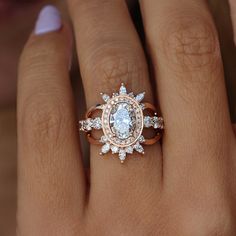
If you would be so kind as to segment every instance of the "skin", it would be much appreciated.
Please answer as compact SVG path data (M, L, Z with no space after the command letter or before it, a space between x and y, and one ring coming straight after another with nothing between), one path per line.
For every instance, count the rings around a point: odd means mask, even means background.
M68 66L70 55L70 30L65 24L60 31L39 36L31 35L20 58L18 88L18 235L179 235L183 236L196 235L236 235L236 199L235 174L236 140L230 119L224 80L223 68L215 26L205 1L183 0L150 0L140 1L149 58L152 64L153 79L156 85L152 87L149 78L148 67L140 41L132 23L126 4L122 1L68 0L68 4L75 34L80 69L88 108L99 102L98 95L100 91L110 93L118 89L121 82L125 83L129 90L136 92L146 90L147 101L158 103L165 121L165 132L162 142L146 148L145 158L133 154L123 166L109 154L105 160L99 156L99 147L91 146L89 184L86 178L77 134L72 92L70 84Z
M229 0L229 2L231 6L231 15L232 19L233 27L234 32L236 32L236 2L233 0ZM236 35L234 38L235 44L236 42Z
M0 86L0 108L3 108L11 106L15 104L16 96L16 91L17 69L19 58L22 51L24 45L33 27L38 13L43 6L47 4L52 4L59 8L65 19L69 18L68 17L67 9L65 1L53 0L9 0L9 2L15 2L14 5L7 8L3 7L8 0L3 0L4 2L0 2L0 29L1 33L0 42ZM126 0L130 8L133 8L134 4L136 0Z
M39 11L46 1L28 1L28 4L26 4L27 0L26 1L22 0L23 1L13 8L6 9L2 9L0 4L0 29L1 33L0 42L0 52L1 50L0 59L0 108L10 106L15 103L16 97L16 91L17 69L20 54L21 54L23 46L27 40L29 33L32 29L34 25L35 20ZM47 1L47 3L56 4L57 8L61 5L55 0L53 1Z

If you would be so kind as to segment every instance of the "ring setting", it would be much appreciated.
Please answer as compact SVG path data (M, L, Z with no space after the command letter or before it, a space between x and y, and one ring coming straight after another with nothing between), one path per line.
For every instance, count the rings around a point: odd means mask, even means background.
M80 130L86 132L90 143L102 145L100 155L108 154L106 153L110 152L113 154L117 154L122 164L125 160L128 154L133 154L134 151L144 155L144 149L143 145L152 145L160 139L162 131L164 128L164 122L162 117L158 117L154 106L148 103L143 103L145 92L140 93L136 95L132 92L128 93L124 84L122 82L118 93L113 93L112 97L107 94L101 93L102 98L105 103L104 104L100 104L88 110L86 114L86 119L79 121L80 125ZM155 131L155 136L150 139L146 139L143 134L144 128L153 128ZM92 130L102 130L103 134L99 140L92 137ZM96 110L101 110L102 113L101 117L92 117ZM145 110L151 111L154 115L144 115Z

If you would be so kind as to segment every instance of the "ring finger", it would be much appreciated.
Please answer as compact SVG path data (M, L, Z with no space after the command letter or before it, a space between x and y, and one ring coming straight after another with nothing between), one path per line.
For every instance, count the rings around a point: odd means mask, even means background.
M139 40L128 11L125 1L105 1L93 0L89 1L73 0L69 0L69 5L75 30L77 49L81 73L88 107L90 107L100 102L99 92L103 92L109 94L118 90L121 83L125 83L129 91L136 93L145 91L147 101L152 102L152 95L151 88L148 77L148 72L144 54ZM145 195L150 191L160 190L162 170L162 163L160 149L160 145L157 144L150 147L145 147L145 154L144 158L129 158L125 165L121 165L108 154L105 160L99 156L100 147L91 146L91 177L90 204L94 204L98 205L98 201L101 200L102 206L107 205L107 197L112 198L114 195L119 196L122 202L121 192L127 192L127 184L133 189L129 193L129 198L135 203L134 199L138 197L137 191L140 192L140 185L143 189L141 191L145 191ZM110 189L110 193L105 196L100 193L102 189ZM128 196L123 195L124 199ZM102 197L100 200L98 195Z

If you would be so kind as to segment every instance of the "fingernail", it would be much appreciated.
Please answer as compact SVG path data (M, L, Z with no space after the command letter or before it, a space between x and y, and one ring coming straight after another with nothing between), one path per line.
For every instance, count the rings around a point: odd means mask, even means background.
M55 7L51 5L46 5L40 12L36 23L35 30L35 34L38 35L45 34L51 32L57 31L61 28L62 24L61 15L58 9Z

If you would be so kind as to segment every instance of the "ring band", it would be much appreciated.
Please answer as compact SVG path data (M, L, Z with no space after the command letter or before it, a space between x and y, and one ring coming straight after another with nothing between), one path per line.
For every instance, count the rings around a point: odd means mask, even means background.
M133 92L127 94L127 89L122 82L119 93L115 93L110 97L109 95L101 93L103 99L106 104L100 104L89 109L86 113L85 120L79 121L80 126L80 130L86 132L88 141L92 144L98 145L102 145L100 156L103 155L111 151L113 155L117 153L122 164L126 158L127 154L131 154L135 151L144 155L144 149L142 145L151 145L160 140L164 126L164 122L162 117L158 117L155 107L149 103L141 103L145 96L145 92L139 94L135 96ZM155 136L152 138L144 138L143 133L144 128L153 128L155 132ZM99 140L92 137L92 130L102 130L103 134ZM93 117L94 113L99 110L103 112L101 117ZM145 110L149 111L154 114L152 116L144 115Z

